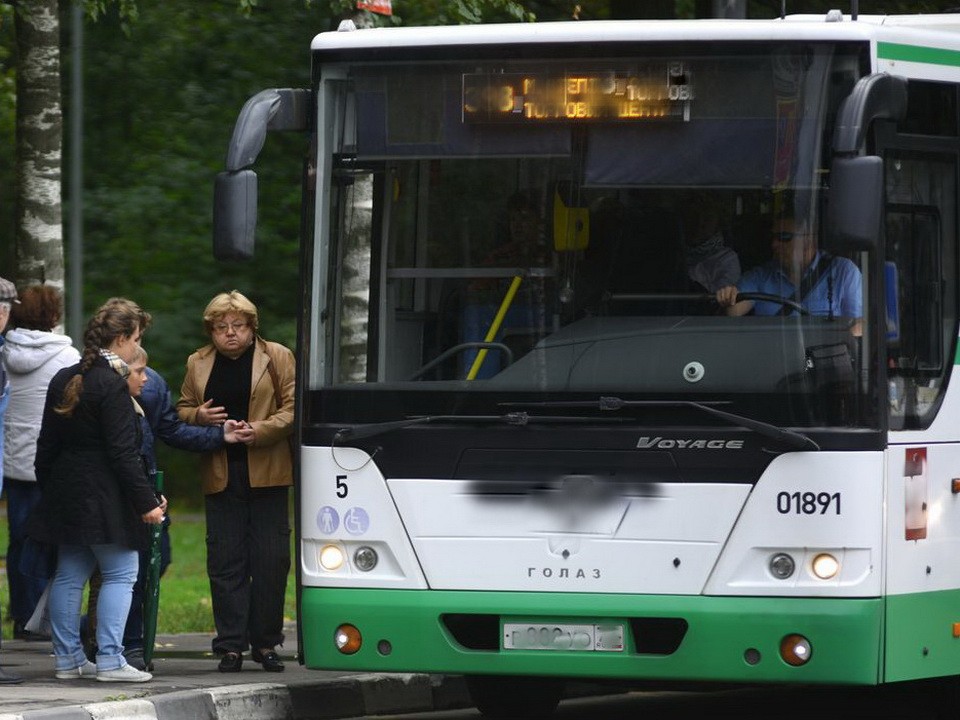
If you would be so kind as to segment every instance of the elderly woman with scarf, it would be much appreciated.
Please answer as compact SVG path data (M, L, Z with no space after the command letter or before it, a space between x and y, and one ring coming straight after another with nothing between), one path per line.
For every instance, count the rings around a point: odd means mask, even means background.
M260 338L257 307L237 290L216 295L203 311L203 324L212 342L190 355L177 407L182 421L217 425L231 419L242 423L236 434L240 442L203 455L201 463L207 532L207 564L216 631L211 648L221 659L218 668L220 672L240 672L245 649L251 648L251 658L269 672L282 672L285 667L274 647L283 643L283 616L286 581L290 565L290 525L288 513L288 490L293 481L289 437L293 431L295 368L294 354L282 345Z
M151 318L133 301L115 298L103 305L86 325L81 362L56 373L48 388L36 453L35 468L42 499L31 517L28 532L33 539L58 546L57 568L51 586L49 609L57 678L62 680L93 679L105 682L145 682L153 677L125 663L122 638L138 568L138 551L148 540L146 525L162 523L166 501L159 499L148 482L140 454L140 425L127 386L128 365ZM80 637L80 612L84 585L98 566L103 579L97 610L97 639L99 648L95 665L86 659Z

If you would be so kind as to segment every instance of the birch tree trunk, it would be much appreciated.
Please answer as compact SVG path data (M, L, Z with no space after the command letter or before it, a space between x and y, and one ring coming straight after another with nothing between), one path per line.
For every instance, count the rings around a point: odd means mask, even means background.
M340 332L340 381L345 382L365 382L368 368L368 327L373 195L373 175L358 175L354 179L345 209L344 253L340 270L343 305Z
M44 282L64 289L61 182L62 126L58 0L17 0L14 4L17 59L16 108L16 144L15 155L17 184L15 206L16 228L15 256L17 268L12 278L20 288L32 283Z

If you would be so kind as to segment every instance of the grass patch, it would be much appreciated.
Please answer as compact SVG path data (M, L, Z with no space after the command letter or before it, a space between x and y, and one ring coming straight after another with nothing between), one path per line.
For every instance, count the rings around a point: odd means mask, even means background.
M158 634L202 633L214 632L214 625L208 580L206 572L205 523L202 513L178 515L171 509L170 535L172 548L172 561L161 580ZM12 624L9 611L9 593L4 572L4 581L0 590L0 604L3 608L2 637L12 638ZM295 618L295 577L292 568L287 582L284 615L287 620ZM5 559L8 540L5 506L0 516L0 560ZM296 556L291 545L291 559Z

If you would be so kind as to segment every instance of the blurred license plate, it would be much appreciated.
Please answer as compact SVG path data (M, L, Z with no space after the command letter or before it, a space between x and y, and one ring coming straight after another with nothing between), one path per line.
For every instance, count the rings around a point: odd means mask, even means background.
M624 648L623 637L623 625L616 623L588 624L560 624L531 622L532 623L504 623L503 628L503 650L539 650L589 652L593 651L612 652L622 652Z

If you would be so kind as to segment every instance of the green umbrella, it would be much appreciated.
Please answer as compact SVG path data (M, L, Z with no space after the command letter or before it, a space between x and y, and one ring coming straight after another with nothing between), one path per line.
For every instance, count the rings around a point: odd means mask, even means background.
M149 561L143 599L143 655L145 664L149 666L152 661L157 627L161 568L161 538L163 530L163 523L150 526L151 539ZM156 475L156 489L159 494L163 491L163 471L157 470Z

